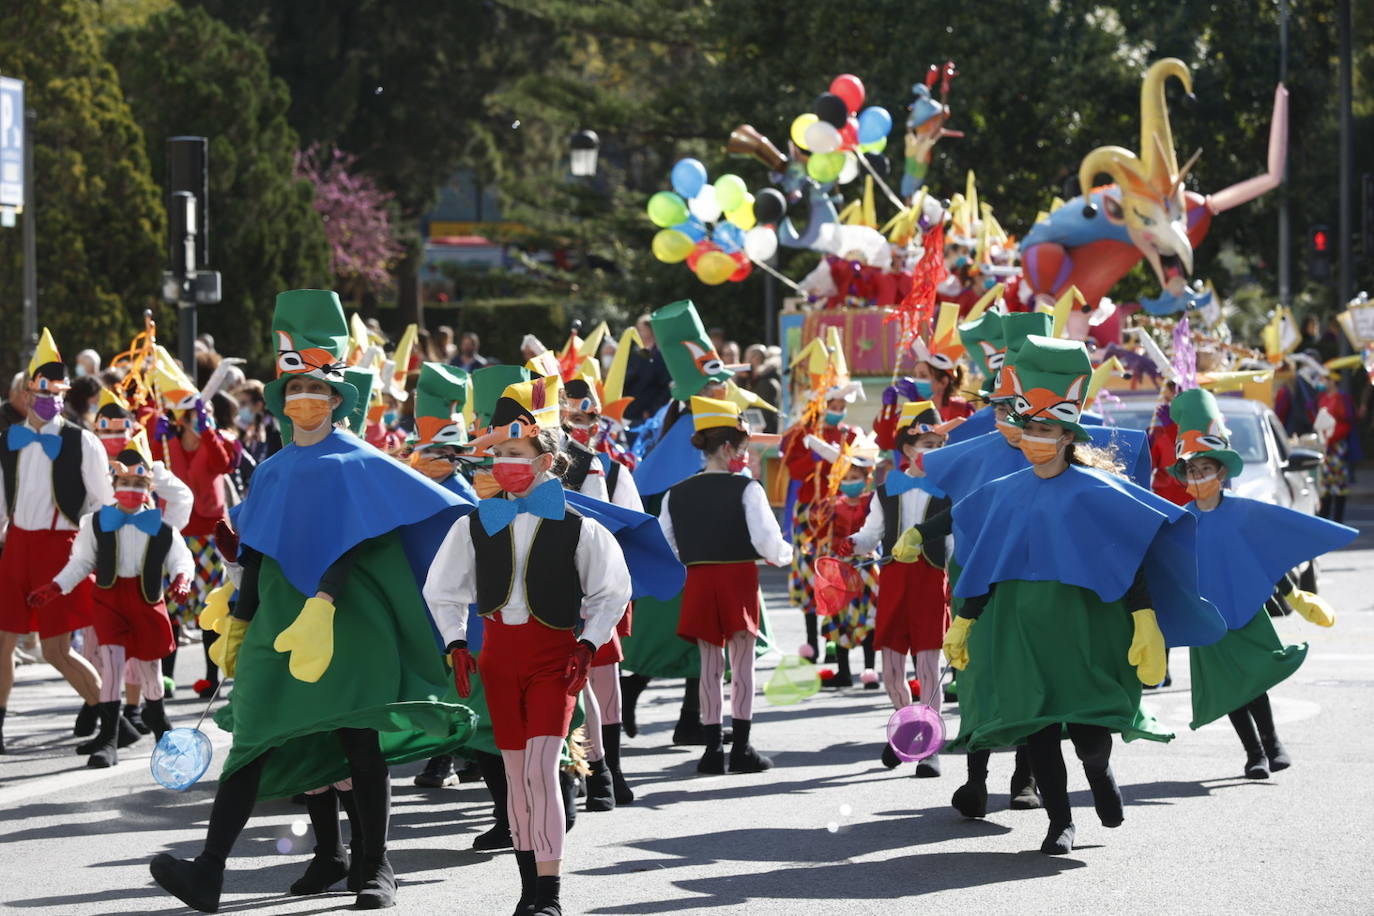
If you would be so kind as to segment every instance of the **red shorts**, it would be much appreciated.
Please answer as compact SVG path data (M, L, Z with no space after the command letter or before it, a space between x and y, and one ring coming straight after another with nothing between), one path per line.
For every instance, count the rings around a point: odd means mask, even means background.
M29 608L27 598L30 593L51 582L67 563L77 531L47 530L23 530L11 524L0 560L0 631L23 634L35 631L43 638L56 637L90 625L92 578L84 579L69 595L59 596L41 608Z
M758 636L760 611L758 570L753 562L688 565L686 581L682 595L677 636L693 642L701 641L723 647L729 638L742 630Z
M621 663L624 659L623 651L620 640L621 636L630 636L633 607L633 601L627 607L624 614L611 634L611 638L598 649L592 660L591 667L601 667Z
M175 646L175 639L164 602L147 603L142 593L140 580L136 577L117 578L110 589L96 587L92 589L92 619L100 645L122 645L128 658L143 660L161 660L171 653Z
M889 562L880 570L874 642L875 649L889 649L905 654L913 654L919 651L940 649L950 622L948 581L944 570L932 566L923 558L912 564Z
M576 639L572 631L557 630L544 625L532 617L523 625L506 625L498 613L484 619L484 638L478 661L496 746L502 750L523 750L530 738L545 736L566 737L577 699L567 695L566 666L574 651Z

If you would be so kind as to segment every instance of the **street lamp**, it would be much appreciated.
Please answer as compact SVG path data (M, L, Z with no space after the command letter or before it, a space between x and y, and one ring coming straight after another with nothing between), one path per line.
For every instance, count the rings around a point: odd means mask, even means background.
M580 130L570 138L570 166L571 174L575 177L593 177L596 173L599 144L599 138L593 130Z

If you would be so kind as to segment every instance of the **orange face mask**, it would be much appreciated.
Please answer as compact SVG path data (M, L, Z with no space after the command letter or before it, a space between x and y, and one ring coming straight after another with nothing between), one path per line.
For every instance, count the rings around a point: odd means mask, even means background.
M1008 422L998 420L996 423L996 428L1005 438L1010 445L1015 446L1019 446L1022 439L1022 432L1020 428Z
M494 498L502 494L502 489L493 476L489 471L475 473L472 481L478 497L482 499Z
M1042 465L1054 460L1060 452L1059 438L1034 437L1023 433L1018 442L1019 447L1029 462L1033 465Z
M1220 490L1222 483L1213 473L1207 477L1198 479L1191 479L1186 482L1186 491L1197 501L1206 502L1211 500Z
M452 474L454 465L446 459L429 456L425 450L417 450L411 454L409 462L416 471L435 481L444 480Z
M329 395L313 393L297 393L286 396L284 413L299 428L306 431L312 431L318 428L329 419L333 411Z

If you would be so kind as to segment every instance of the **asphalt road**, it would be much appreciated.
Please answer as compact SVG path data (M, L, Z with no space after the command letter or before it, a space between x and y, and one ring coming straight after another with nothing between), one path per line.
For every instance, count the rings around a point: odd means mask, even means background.
M929 908L946 912L1269 913L1367 913L1374 874L1374 733L1374 502L1353 504L1349 521L1371 534L1322 562L1321 589L1340 614L1335 629L1321 630L1293 617L1277 622L1281 635L1312 643L1306 666L1272 693L1276 718L1296 765L1262 783L1239 778L1244 756L1226 720L1190 733L1186 659L1174 653L1175 685L1150 697L1150 708L1179 732L1174 743L1117 745L1113 763L1128 803L1125 825L1109 831L1095 821L1082 774L1068 754L1081 847L1056 859L1036 852L1045 828L1044 813L1007 811L1005 789L1012 763L1005 753L993 758L991 812L985 821L963 821L947 804L963 775L963 757L946 756L943 778L916 781L909 766L889 772L877 762L888 707L881 691L826 692L796 707L776 708L757 700L755 743L778 762L767 775L697 777L694 750L668 746L681 684L656 682L641 700L641 735L625 744L624 768L640 800L613 813L581 814L569 839L563 899L568 913L621 914L697 913L906 914ZM70 749L74 696L45 665L22 667L5 731L12 752L0 760L0 907L50 914L185 912L150 883L146 862L164 849L188 856L198 851L216 782L208 778L184 795L159 788L147 773L148 738L126 752L115 770L88 771ZM470 840L490 824L490 804L480 784L440 790L416 789L412 766L395 769L391 854L402 881L397 912L505 914L519 892L511 855L473 852ZM282 896L309 859L304 810L285 802L263 803L239 843L226 882L223 912L320 913L352 906L347 893L301 899ZM800 617L786 611L780 575L767 581L782 646L801 643ZM202 706L185 687L171 708L177 724L191 724ZM191 650L180 674L183 685L200 676ZM227 737L209 727L222 756Z

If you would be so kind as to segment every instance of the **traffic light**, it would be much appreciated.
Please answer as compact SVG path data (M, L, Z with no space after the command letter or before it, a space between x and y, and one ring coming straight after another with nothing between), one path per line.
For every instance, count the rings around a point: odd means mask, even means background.
M1323 283L1331 281L1331 253L1333 241L1329 228L1322 223L1311 227L1309 231L1309 278L1314 281Z

